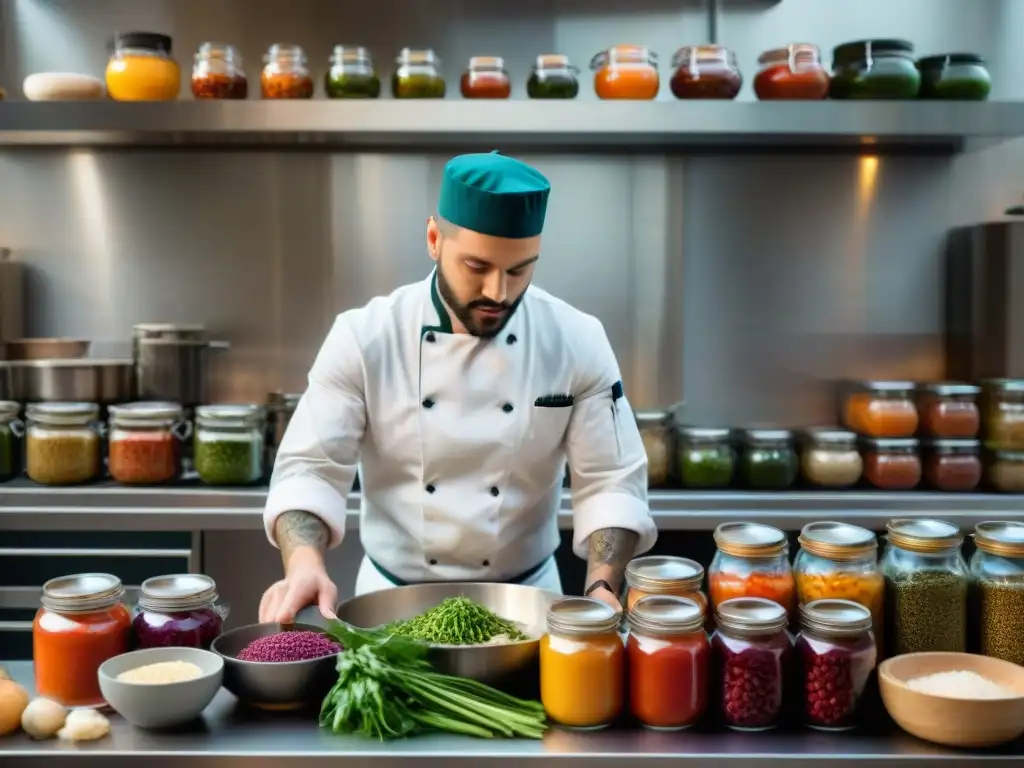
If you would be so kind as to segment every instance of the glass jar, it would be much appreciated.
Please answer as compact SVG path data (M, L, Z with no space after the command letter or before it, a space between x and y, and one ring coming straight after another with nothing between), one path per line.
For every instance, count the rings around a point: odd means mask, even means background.
M917 431L919 423L918 412L913 397L915 386L913 382L899 381L866 381L857 383L846 398L843 413L844 426L862 436L880 438L898 438L913 437Z
M195 468L201 480L209 485L246 485L256 482L262 477L263 435L263 410L255 405L207 405L196 408L196 425L194 441L194 454Z
M713 533L717 549L708 571L709 595L712 607L716 609L727 600L740 597L755 597L770 600L783 606L789 614L795 618L796 600L796 586L788 555L788 539L785 532L773 527L756 523L733 522L720 524Z
M678 431L677 444L678 469L681 485L685 488L711 489L728 487L733 479L736 462L736 454L731 442L729 429L714 428L680 427Z
M211 643L223 632L223 623L229 612L228 604L219 604L216 583L207 576L199 574L182 574L148 578L142 583L136 611L132 625L138 648L172 647L191 647L209 650Z
M997 491L1005 493L1024 493L1024 452L995 451L986 471L986 476L989 484Z
M579 83L578 79L579 69L571 64L567 56L555 54L538 56L526 85L528 97L532 99L573 99L577 97L579 90Z
M236 100L245 100L248 96L248 83L241 55L234 46L212 42L203 42L194 57L191 84L192 93L195 99Z
M748 731L768 730L778 725L786 698L786 690L792 662L792 643L786 628L788 620L786 609L771 600L751 597L729 599L719 605L715 613L716 629L711 640L714 669L712 678L721 688L718 698L724 723L733 730Z
M466 71L462 74L460 82L460 90L463 97L469 99L508 99L511 95L511 83L502 57L480 56L470 57Z
M124 592L121 580L109 574L91 573L60 577L46 582L43 586L41 601L42 607L37 611L32 627L35 686L37 695L54 700L66 707L103 707L106 703L99 688L98 669L106 660L129 651L131 616L122 599Z
M801 473L805 481L810 485L823 488L845 488L855 485L861 478L863 470L863 462L857 447L857 438L855 434L846 430L827 428L807 430L804 438L801 456Z
M397 67L392 77L392 93L394 98L441 99L446 95L446 84L441 69L441 61L432 49L418 50L403 48L396 60Z
M789 430L758 429L745 431L743 435L744 449L740 458L740 471L744 484L751 489L764 490L782 490L790 487L797 479L799 463L793 443L793 435Z
M980 440L932 440L926 447L926 455L924 461L924 476L928 485L937 490L949 492L963 492L975 490L982 480L982 465L980 455Z
M879 489L888 491L911 490L919 484L922 476L922 465L919 453L919 441L915 439L881 439L862 439L862 454L864 462L864 477L870 484Z
M977 402L980 388L973 385L954 383L927 383L918 386L917 407L920 419L920 431L922 436L943 439L970 439L977 438L980 430L980 413Z
M970 570L974 591L974 609L979 643L978 650L981 654L1024 665L1024 522L982 522L976 526L974 536L976 549L970 563Z
M640 599L628 612L629 635L627 645L629 692L631 712L643 726L657 730L680 730L691 726L701 718L707 708L710 647L704 628L704 608L693 600L671 596L657 595Z
M759 100L823 100L829 95L830 77L822 62L819 48L811 44L798 43L764 52L758 59L759 71L754 80L754 90Z
M268 471L272 471L276 458L277 449L280 444L301 399L301 394L295 393L272 392L268 394L266 406L265 453L266 453L265 465Z
M261 95L263 99L271 100L284 99L312 99L314 92L314 84L308 65L308 59L302 47L298 45L276 43L271 45L264 57L264 65L261 75Z
M330 99L377 99L381 94L381 81L375 70L370 52L366 47L334 46L330 61L330 66L325 76L325 92Z
M109 407L108 449L108 471L113 480L125 484L158 484L177 479L181 471L181 442L190 436L190 427L183 419L183 407L174 403L141 402Z
M985 447L995 451L1024 451L1024 380L1008 379L998 379L984 382L982 386L981 405Z
M656 54L645 47L632 45L617 45L599 53L593 57L590 66L594 74L594 86L596 94L601 100L652 100L656 98L660 87L657 58Z
M19 403L10 401L0 401L0 482L12 479L20 473L20 438L24 436L24 427L19 418L21 407Z
M799 538L800 548L794 562L794 570L798 600L801 606L825 599L852 601L862 605L870 611L874 631L878 637L884 625L884 608L885 582L878 559L877 536L871 531L845 523L825 521L804 525Z
M640 411L635 414L636 421L648 460L648 488L664 487L669 484L671 477L671 463L675 455L674 430L670 415L664 411Z
M181 75L179 66L172 56L172 38L162 34L147 32L131 32L117 35L111 43L112 52L107 64L105 76L107 91L112 100L134 102L142 101L171 101L177 99L181 86Z
M670 82L671 91L677 99L732 100L740 93L743 81L735 54L723 46L715 45L681 47L673 56L672 63L673 72Z
M547 610L547 632L540 641L540 686L541 700L548 717L559 725L581 729L599 729L611 724L622 712L625 694L626 652L618 628L621 615L603 602L588 597L572 597L555 601Z
M918 60L917 67L921 74L920 98L967 101L986 101L992 91L992 81L984 57L971 53L953 53L925 57Z
M98 405L90 403L38 403L27 406L26 413L27 425L25 443L25 457L26 473L31 480L46 485L71 485L93 481L99 476L101 467L100 454L100 438L97 432Z
M890 655L930 651L966 652L969 572L961 553L963 537L957 527L944 521L927 519L894 519L887 524L888 539L881 565L886 584L885 648Z
M921 85L921 76L913 57L913 44L903 40L868 40L848 43L836 47L833 52L833 70L829 97L835 99L917 99Z
M667 556L650 555L635 558L628 563L625 570L625 581L627 585L627 610L632 609L637 601L647 596L657 595L681 597L692 600L704 609L707 605L707 600L701 589L704 577L704 568L697 562L686 558Z
M850 730L858 725L864 691L878 660L878 654L873 631L871 612L859 603L838 599L822 599L801 606L801 629L796 641L804 722L813 729L832 731Z

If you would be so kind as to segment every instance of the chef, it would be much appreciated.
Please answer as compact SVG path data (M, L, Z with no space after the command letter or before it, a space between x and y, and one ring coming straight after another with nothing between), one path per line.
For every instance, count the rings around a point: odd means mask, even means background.
M278 450L264 516L266 535L281 551L285 576L264 592L259 621L291 622L299 609L316 604L323 615L332 618L338 592L325 570L324 551L339 545L345 533L347 498L358 468L363 489L359 532L365 554L357 574L356 595L407 584L453 581L529 584L561 593L562 588L554 556L560 540L557 520L566 461L570 468L575 554L589 562L583 592L617 608L626 562L653 547L657 534L647 503L647 457L602 323L531 284L539 259L550 184L536 168L496 153L456 156L444 168L436 211L426 224L426 248L435 265L429 277L338 316L309 373L308 384ZM586 253L557 255L579 261L581 279L586 279Z

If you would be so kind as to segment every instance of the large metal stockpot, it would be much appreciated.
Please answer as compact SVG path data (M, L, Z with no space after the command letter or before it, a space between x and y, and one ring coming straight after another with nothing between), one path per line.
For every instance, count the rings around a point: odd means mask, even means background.
M164 323L144 323L133 326L133 352L136 388L140 399L177 402L189 408L208 402L209 368L210 351L228 349L229 343L206 340L206 329L200 325L180 325Z
M3 371L7 386L7 398L22 403L43 402L88 402L106 405L127 402L134 399L133 365L131 360L102 360L81 358L69 359L9 361L3 364Z

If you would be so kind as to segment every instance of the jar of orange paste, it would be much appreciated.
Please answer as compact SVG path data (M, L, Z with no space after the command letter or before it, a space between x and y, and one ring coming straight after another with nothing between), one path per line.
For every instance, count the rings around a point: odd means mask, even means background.
M660 79L657 67L657 56L646 47L631 45L617 45L597 54L591 61L591 68L594 72L594 85L597 96L604 100L654 100L658 94L660 86Z
M117 35L111 43L112 52L106 68L106 86L111 98L118 101L169 101L177 99L181 85L181 75L179 66L172 56L172 38L163 34L147 32L130 32Z

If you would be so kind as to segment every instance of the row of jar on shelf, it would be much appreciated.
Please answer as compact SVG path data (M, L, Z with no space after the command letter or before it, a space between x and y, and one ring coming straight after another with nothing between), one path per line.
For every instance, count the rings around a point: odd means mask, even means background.
M831 73L825 66L818 46L799 42L767 51L760 55L753 88L759 99L933 99L986 100L991 90L991 79L983 57L968 53L941 54L915 60L913 43L903 40L867 40L843 44L834 49ZM181 85L181 71L173 56L172 37L154 32L131 32L115 36L105 75L106 94L118 101L177 100ZM734 52L721 45L696 45L680 48L671 59L670 90L679 99L736 99L744 80ZM657 53L641 45L616 45L596 54L590 62L595 93L601 99L651 100L657 96L662 86ZM196 99L247 99L250 92L242 55L230 44L206 42L199 47L192 66L191 89ZM265 99L309 99L315 95L315 83L306 53L300 45L276 43L266 52L260 76L260 96ZM324 79L324 91L328 98L378 98L381 93L381 80L367 47L335 46ZM393 98L443 98L448 91L439 56L432 50L404 48L398 56L390 79ZM572 99L579 94L578 70L564 54L539 55L526 82L527 96L538 99ZM512 81L501 56L473 56L460 79L460 92L464 98L507 99L512 95ZM102 97L103 83L97 83L96 97Z

